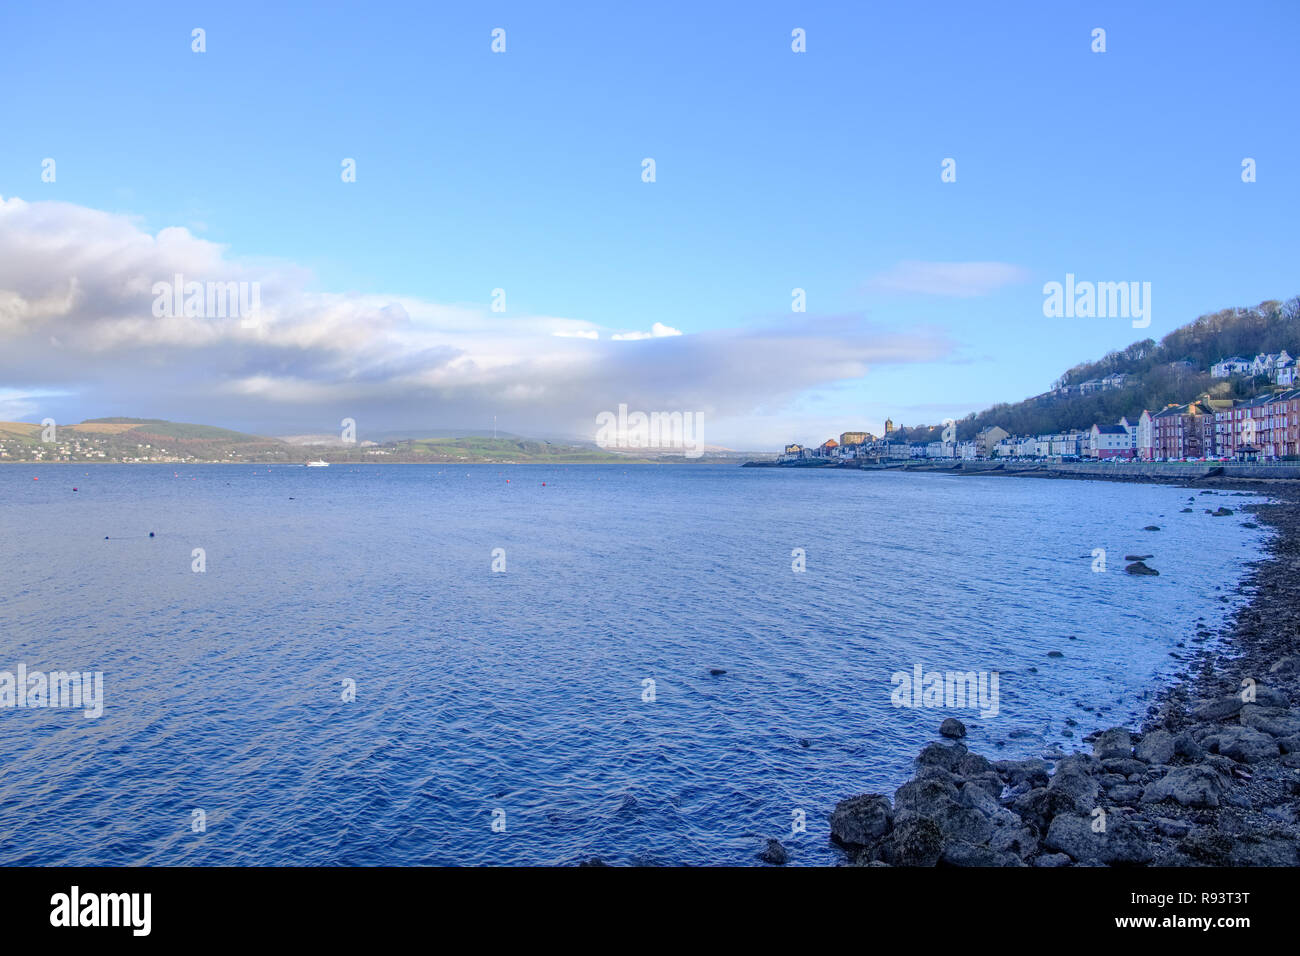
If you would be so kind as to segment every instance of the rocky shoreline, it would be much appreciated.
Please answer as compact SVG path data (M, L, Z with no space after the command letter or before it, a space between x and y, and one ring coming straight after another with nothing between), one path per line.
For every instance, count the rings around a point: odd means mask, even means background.
M1083 737L1091 751L1018 760L988 760L960 743L966 729L952 717L944 721L940 733L954 742L932 742L916 757L917 771L892 797L872 792L841 801L830 815L832 840L844 849L848 864L911 866L1292 866L1300 864L1300 482L1206 479L1185 487L1268 494L1270 503L1246 506L1259 524L1275 529L1264 558L1251 567L1238 589L1251 600L1236 613L1221 641L1196 653L1179 682L1163 692L1140 728L1109 727Z

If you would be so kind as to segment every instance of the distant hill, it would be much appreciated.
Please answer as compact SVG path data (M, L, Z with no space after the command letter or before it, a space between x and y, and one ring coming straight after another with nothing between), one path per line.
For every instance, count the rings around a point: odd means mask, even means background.
M1014 435L1055 433L1089 428L1095 423L1116 422L1121 416L1135 422L1144 409L1154 412L1170 404L1183 404L1208 392L1212 398L1243 399L1268 391L1272 387L1266 377L1211 378L1209 366L1225 358L1287 351L1294 357L1300 356L1300 296L1284 302L1271 299L1251 308L1232 308L1204 315L1166 335L1159 343L1149 338L1090 362L1080 363L1059 376L1051 391L1016 403L998 404L957 422L958 440L972 439L981 428L998 425ZM1081 396L1056 391L1116 374L1127 375L1124 386ZM911 441L939 440L941 425L900 429L904 438Z
M633 463L649 461L682 461L681 456L610 452L593 445L555 442L500 435L495 438L479 434L427 437L394 441L344 443L337 436L295 436L290 440L254 435L212 426L155 419L108 417L57 427L54 442L43 442L41 424L0 421L0 461L42 461L112 462L117 461L303 463L317 457L336 464L390 462L419 463Z

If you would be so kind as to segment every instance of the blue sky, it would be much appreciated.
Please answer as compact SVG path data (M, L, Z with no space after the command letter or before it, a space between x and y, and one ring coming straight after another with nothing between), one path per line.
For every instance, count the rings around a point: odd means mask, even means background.
M1295 53L1300 4L866 4L855 3L597 4L222 4L34 4L8 8L0 38L0 196L33 204L52 201L125 218L144 235L179 226L242 269L294 270L299 293L410 301L454 309L481 350L551 316L612 332L667 326L698 342L623 342L623 355L587 355L637 379L631 401L708 405L714 442L751 448L788 438L816 442L843 429L932 421L1043 391L1064 368L1220 308L1299 294L1300 135L1296 126ZM34 337L0 382L16 416L161 415L250 428L308 431L350 407L348 400L278 402L272 382L260 402L181 401L163 379L151 393L130 356L41 357ZM454 396L445 380L420 407L429 426L479 426L493 413L518 430L577 433L585 398L524 374L527 390L499 375ZM1125 318L1045 319L1042 286L1069 273L1084 279L1152 283L1152 326L1136 331ZM793 348L789 382L754 350L716 344L761 328L770 349L811 324L817 346L846 348L853 361L816 367L815 349ZM1003 264L986 288L897 288L901 262ZM385 393L354 397L372 428L405 427L422 413ZM355 376L333 361L294 374L296 384ZM745 393L743 359L771 386ZM507 290L507 313L486 313L493 288ZM791 314L792 288L807 290L808 314ZM712 385L717 394L675 386L687 374ZM342 158L357 160L357 182L340 182ZM1258 182L1241 182L1242 158L1257 160ZM44 157L57 159L57 182L40 181ZM790 51L793 28L807 31L807 53ZM506 29L506 53L490 52L494 27ZM621 396L588 387L596 410ZM206 30L206 53L191 52L192 28ZM956 159L957 182L940 182L944 158ZM656 160L656 182L641 182L642 158ZM1106 29L1106 53L1091 52L1095 27ZM435 322L420 347L438 348ZM193 349L185 360L213 367Z

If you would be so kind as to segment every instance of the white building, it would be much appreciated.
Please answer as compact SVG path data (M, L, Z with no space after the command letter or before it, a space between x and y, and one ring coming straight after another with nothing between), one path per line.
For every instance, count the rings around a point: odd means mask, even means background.
M1237 355L1232 357L1223 359L1211 366L1211 375L1215 378L1225 378L1235 374L1247 374L1250 370L1253 362Z
M1136 445L1137 457L1144 460L1150 460L1155 457L1154 452L1155 445L1153 419L1149 411L1144 410L1138 422L1136 429Z

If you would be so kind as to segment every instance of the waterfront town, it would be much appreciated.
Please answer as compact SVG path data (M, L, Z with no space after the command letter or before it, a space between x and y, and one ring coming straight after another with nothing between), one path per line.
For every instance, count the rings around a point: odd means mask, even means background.
M1012 435L999 426L987 426L971 437L959 441L956 423L949 421L938 441L907 441L888 419L881 437L865 431L846 432L815 447L787 444L777 460L780 464L822 464L853 461L890 461L919 459L1112 460L1177 461L1194 460L1267 461L1300 458L1300 388L1295 388L1297 363L1284 351L1248 359L1234 356L1213 364L1210 371L1213 378L1227 378L1234 375L1265 375L1272 384L1271 390L1247 400L1215 399L1206 394L1188 403L1144 411L1132 421L1123 416L1118 422L1093 423L1090 428L1036 435ZM1124 386L1124 375L1072 385L1072 392L1083 395Z

